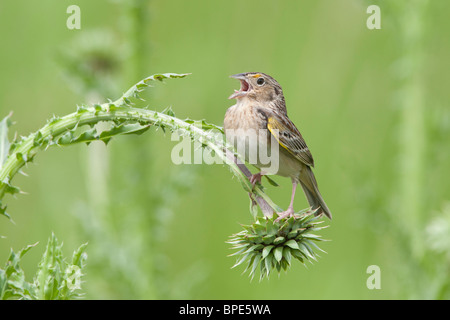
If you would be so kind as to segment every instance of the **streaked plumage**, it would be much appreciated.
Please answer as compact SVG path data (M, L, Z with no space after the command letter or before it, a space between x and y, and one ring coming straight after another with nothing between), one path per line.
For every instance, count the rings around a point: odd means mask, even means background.
M324 201L318 189L317 182L311 169L314 165L313 157L301 134L294 124L288 117L282 88L275 79L263 73L250 72L231 76L241 81L241 88L230 96L230 99L237 99L237 103L227 110L224 121L224 127L227 138L231 144L234 137L227 133L240 129L246 130L251 129L259 131L258 148L270 148L272 135L278 143L279 159L279 169L275 172L269 170L268 166L258 161L254 165L261 169L260 173L254 175L251 180L254 184L261 179L261 175L274 174L291 178L293 185L290 207L283 213L282 217L293 215L293 202L297 184L300 183L310 205L313 209L317 209L316 214L324 214L331 219L331 213ZM251 155L247 149L244 156L248 160ZM246 139L238 136L237 139Z

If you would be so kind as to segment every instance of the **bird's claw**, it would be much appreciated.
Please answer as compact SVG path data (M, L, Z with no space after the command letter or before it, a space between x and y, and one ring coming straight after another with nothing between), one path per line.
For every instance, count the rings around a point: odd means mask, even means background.
M290 217L294 216L294 211L293 207L287 207L289 208L285 211L278 213L279 217L275 220L275 222L279 222L279 221L288 217Z

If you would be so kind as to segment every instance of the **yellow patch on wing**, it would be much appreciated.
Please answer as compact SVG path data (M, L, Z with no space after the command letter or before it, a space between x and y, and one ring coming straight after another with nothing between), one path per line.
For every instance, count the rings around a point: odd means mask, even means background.
M274 117L269 117L267 125L268 129L271 133L276 139L280 145L296 158L307 165L314 167L314 162L311 154L302 137L300 133L297 133L288 128L285 124L279 121Z
M286 128L279 122L273 117L269 117L267 126L272 135L274 136L281 146L287 150L287 151L291 152L291 151L286 145L282 143L279 136L279 132L285 130Z

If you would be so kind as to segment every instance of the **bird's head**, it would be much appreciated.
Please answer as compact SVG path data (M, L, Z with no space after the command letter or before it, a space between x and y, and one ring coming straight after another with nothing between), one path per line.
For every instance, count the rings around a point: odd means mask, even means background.
M240 80L241 83L240 90L236 90L228 99L241 99L246 98L259 101L260 102L267 102L271 101L284 100L282 89L278 82L270 76L266 74L258 72L250 72L246 73L242 73L233 75L230 77Z

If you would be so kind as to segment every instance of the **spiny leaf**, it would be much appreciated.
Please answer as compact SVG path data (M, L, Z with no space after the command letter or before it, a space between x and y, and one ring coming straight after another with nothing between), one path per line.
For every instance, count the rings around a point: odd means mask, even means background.
M260 262L260 256L262 255L258 254L255 257L254 262L253 260L252 268L250 272L250 275L253 280L253 277L255 273L255 271L257 267Z
M170 106L166 108L162 111L160 112L163 114L170 115L168 116L175 117L175 114Z
M264 176L272 186L278 187L279 185L272 179L267 175L264 175Z
M54 115L53 116L53 117L49 120L46 122L50 125L53 125L61 120L61 118Z
M28 300L45 299L73 299L80 296L79 291L85 263L87 256L85 252L86 248L86 244L81 245L73 254L72 259L72 263L67 263L62 255L61 249L62 245L57 241L56 237L52 234L38 267L38 270L33 282L27 282L25 278L25 274L20 265L21 260L28 251L38 244L29 245L17 253L11 250L8 260L4 269L0 269L0 299L24 299Z
M79 114L83 114L82 113L88 112L88 108L85 106L77 106L77 110L75 111ZM99 105L94 105L97 106Z
M25 163L26 163L28 159L27 156L20 152L17 152L16 155L16 159Z
M184 122L195 125L197 127L202 129L203 130L215 130L221 132L219 133L224 133L223 127L210 123L203 119L204 120L194 120L187 118L183 120Z
M42 131L39 131L34 135L33 144L34 147L41 146L43 142L43 136L41 132Z
M276 245L278 245L284 242L285 240L285 238L281 236L276 238L275 239L273 243Z
M150 128L150 124L142 125L138 123L135 123L131 124L124 124L117 126L115 126L109 130L106 130L100 133L99 139L103 140L108 139L112 137L117 135L132 134L137 134L139 135L146 131Z
M276 224L274 224L272 220L268 220L266 223L266 232L268 236L275 236L277 234L278 228Z
M258 236L262 236L266 234L265 226L258 224L254 224L253 227L253 229Z
M8 193L13 195L17 193L21 193L20 188L14 186L7 182L2 182L2 183L5 187L5 193Z
M280 262L283 256L283 247L276 247L274 250L274 256L277 262Z
M304 263L304 255L302 255L302 253L298 250L291 250L291 254L302 263Z
M71 140L73 141L70 141L70 144L72 144L84 142L86 143L98 140L98 136L97 131L95 128L91 128L81 133L76 137Z
M177 78L182 78L190 74L187 73L185 74L168 73L163 74L156 74L148 77L142 80L132 87L125 93L124 93L122 97L112 104L114 105L116 104L122 106L131 106L131 99L140 99L139 94L143 89L149 86L152 81L163 81L164 79Z
M283 255L284 261L285 259L289 266L291 264L291 260L292 256L291 253L291 249L288 247L284 247L283 249L283 253L282 253Z
M264 236L262 239L264 244L268 244L266 245L273 243L274 239L275 239L275 235L266 235L268 236Z
M8 128L10 127L11 123L10 118L12 115L10 112L10 114L1 120L0 125L0 169L1 169L8 156L10 148L10 144L8 138Z
M10 216L6 211L7 206L3 206L1 200L0 201L0 215L2 215L6 217L11 220L11 217Z
M274 247L273 245L271 245L264 247L264 248L262 252L262 258L266 258Z
M292 239L288 241L284 244L287 246L293 249L299 249L298 244L295 240Z
M84 243L75 251L74 252L72 258L72 265L75 265L80 267L84 266L84 263L87 258L87 254L85 253L88 243Z

